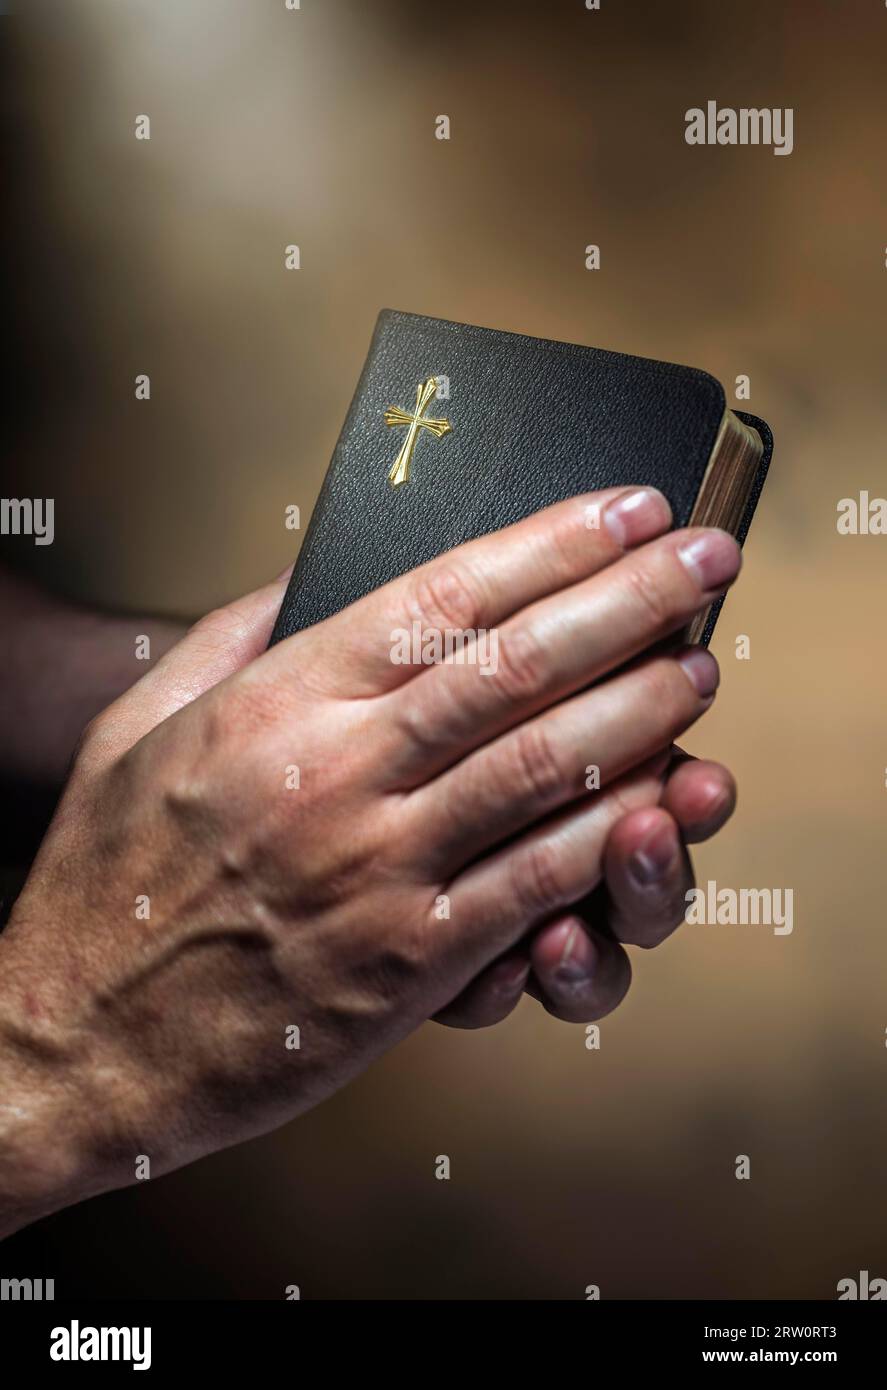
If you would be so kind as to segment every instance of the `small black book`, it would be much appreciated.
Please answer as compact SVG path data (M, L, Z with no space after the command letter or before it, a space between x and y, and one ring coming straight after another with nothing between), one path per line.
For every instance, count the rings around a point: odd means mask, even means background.
M472 538L497 530L567 497L616 485L640 484L658 487L671 503L675 526L716 525L744 540L769 466L773 438L764 420L727 409L722 384L704 371L619 353L383 309L271 638L273 643L322 620L399 575ZM720 603L692 625L689 640L709 641Z

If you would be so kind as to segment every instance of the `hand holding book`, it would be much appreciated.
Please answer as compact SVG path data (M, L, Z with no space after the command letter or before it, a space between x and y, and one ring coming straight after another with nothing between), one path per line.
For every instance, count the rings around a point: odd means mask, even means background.
M713 703L718 676L713 656L669 641L733 582L740 548L724 531L669 530L670 507L654 489L615 488L566 501L442 556L263 652L282 590L279 582L201 623L94 722L84 738L61 804L0 942L0 1084L6 1104L0 1130L0 1231L134 1179L134 1154L151 1154L152 1176L279 1125L338 1089L411 1031L490 978L528 942L534 970L570 942L572 964L585 964L590 990L572 992L575 1013L588 1020L618 1004L629 979L623 940L655 939L657 926L625 915L624 838L635 834L627 814L655 818L672 741ZM464 657L415 666L392 660L392 635L416 621L424 628L496 632L495 670ZM578 925L572 906L601 882L609 861L616 910L612 933Z

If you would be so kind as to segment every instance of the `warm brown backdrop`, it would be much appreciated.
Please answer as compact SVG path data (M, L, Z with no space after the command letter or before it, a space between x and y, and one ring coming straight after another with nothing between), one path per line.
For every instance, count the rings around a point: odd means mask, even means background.
M723 885L795 888L795 934L779 940L760 927L687 928L659 952L640 958L629 1000L604 1026L601 1052L527 1001L505 1027L468 1036L429 1026L338 1097L274 1136L55 1219L9 1246L3 1273L56 1275L59 1294L278 1297L294 1281L307 1297L580 1297L591 1282L607 1297L834 1297L836 1281L863 1268L887 1276L887 947L884 918L887 736L884 632L887 538L837 536L836 501L863 488L885 494L885 10L873 0L608 1L594 14L578 0L514 3L305 0L296 14L274 0L83 0L76 6L37 3L4 24L12 58L4 99L15 139L11 259L26 428L14 458L22 492L57 497L57 544L21 557L64 591L111 604L191 614L262 581L291 556L284 506L311 508L381 305L694 363L724 379L751 374L751 408L772 422L778 450L737 588L714 641L725 679L717 707L687 742L736 769L742 804L728 831L696 855L700 877ZM722 105L794 107L795 151L686 146L683 113L712 97ZM133 401L135 373L151 373L152 403ZM452 1181L433 1180L434 1155L452 1156ZM602 245L601 272L583 269L586 243ZM287 242L303 249L299 273L282 269ZM734 1180L736 1154L752 1156L752 1182ZM134 117L151 116L151 143L133 139ZM451 142L433 139L435 115L451 116ZM751 635L752 660L734 660L736 634Z

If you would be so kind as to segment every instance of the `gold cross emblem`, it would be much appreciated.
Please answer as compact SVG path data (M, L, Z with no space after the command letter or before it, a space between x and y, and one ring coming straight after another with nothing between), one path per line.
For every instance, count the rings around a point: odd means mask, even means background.
M437 390L437 379L432 376L417 387L415 412L410 413L397 406L389 406L384 413L384 421L389 427L406 426L408 431L397 457L388 475L388 480L395 488L409 482L413 453L420 430L424 428L439 438L452 430L448 419L425 419L424 414Z

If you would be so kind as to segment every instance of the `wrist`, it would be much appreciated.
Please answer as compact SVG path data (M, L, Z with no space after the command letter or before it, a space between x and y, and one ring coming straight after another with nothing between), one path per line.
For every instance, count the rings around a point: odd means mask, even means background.
M74 1033L32 1015L26 998L16 999L15 974L7 952L0 950L0 980L4 985L0 1004L0 1238L62 1208L126 1183L133 1169L124 1167L124 1154L132 1149L124 1141L114 1107L99 1083L100 1071Z

